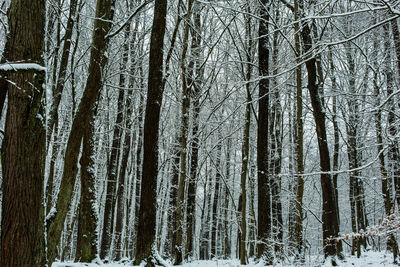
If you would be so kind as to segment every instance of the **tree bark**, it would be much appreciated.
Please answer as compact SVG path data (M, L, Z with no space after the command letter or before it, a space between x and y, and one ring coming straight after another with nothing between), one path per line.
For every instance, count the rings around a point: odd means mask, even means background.
M249 154L249 142L250 134L251 112L251 105L250 84L246 82L246 92L247 96L246 100L245 121L244 129L243 133L242 154L242 159L241 182L241 195L242 199L241 208L241 228L240 251L240 263L243 265L247 264L246 236L247 228L247 211L246 207L247 193L247 185L246 187L248 170Z
M162 102L163 55L164 34L165 32L167 0L155 0L153 25L150 43L150 55L149 66L148 89L144 125L144 143L140 207L138 216L139 218L137 240L135 254L135 264L140 264L142 260L146 260L148 266L155 266L151 258L154 244L157 202L156 197L156 190L158 170L158 135L160 115L160 110Z
M269 55L268 24L270 19L267 5L271 2L267 0L261 0L261 10L259 26L258 52L259 60L259 74L261 77L259 83L259 104L258 117L257 140L257 164L258 202L258 216L257 220L258 226L257 237L258 241L257 256L260 258L265 257L266 264L272 264L272 257L270 245L268 243L271 236L271 211L270 190L268 172L268 135L269 99L269 78L264 77L269 75Z
M94 154L94 132L95 114L92 114L92 118L84 133L82 155L80 161L81 167L80 171L81 189L78 220L78 229L76 251L76 261L91 263L97 256L97 251L98 235L96 229L98 221L98 211L96 205L96 179L94 171L94 162L93 158Z
M1 80L10 82L2 83L1 91L8 91L8 110L6 118L5 133L2 149L2 166L3 170L2 185L2 194L0 254L0 265L4 267L24 266L41 267L45 265L44 221L43 190L45 163L45 140L44 101L45 95L44 91L45 69L41 67L44 63L42 56L44 49L45 23L45 1L31 0L12 0L7 13L9 24L9 35L6 43L4 59L11 63L16 62L33 63L39 66L22 70L2 71Z

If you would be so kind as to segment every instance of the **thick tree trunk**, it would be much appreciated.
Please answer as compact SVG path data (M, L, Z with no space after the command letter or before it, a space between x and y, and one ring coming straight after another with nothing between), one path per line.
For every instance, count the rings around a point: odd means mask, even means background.
M76 251L76 261L91 263L97 256L97 249L98 237L96 229L98 221L98 211L95 204L96 202L96 178L94 172L94 163L93 159L94 151L94 132L95 114L92 114L92 118L84 133L83 142L82 155L80 161L81 167L80 171L81 187L81 191L79 207L78 225L78 229Z
M45 21L45 1L29 0L13 1L8 9L9 35L6 43L4 59L9 63L18 62L35 64L30 68L18 69L18 64L14 65L14 70L7 71L2 69L1 80L7 80L9 83L2 83L1 91L8 91L8 108L2 152L2 166L3 170L2 185L1 233L0 242L0 265L4 267L26 266L33 267L41 267L45 265L44 221L43 190L45 163L45 128L43 100L45 96L44 90L45 72L42 55L44 51Z
M269 79L264 77L269 75L269 55L268 24L270 19L267 7L269 0L261 0L261 10L259 26L258 52L259 60L259 74L261 77L259 83L259 104L258 117L257 140L257 164L258 202L258 216L257 220L258 226L257 237L258 241L257 256L260 258L265 257L266 264L272 264L272 251L270 246L268 243L271 236L271 211L270 190L268 174L268 135L269 99Z
M160 115L160 110L162 102L162 92L163 64L163 49L166 18L167 0L155 0L153 25L150 43L149 75L148 80L148 92L146 106L144 126L144 146L143 157L142 178L140 207L138 216L139 218L135 256L135 264L140 264L142 260L147 260L147 265L152 266L154 265L151 258L155 235L156 211L157 206L156 191L158 168L158 135Z
M112 18L112 0L98 0L96 10L96 17L101 17L105 19L101 20L95 20L94 25L94 29L89 67L89 74L83 95L76 114L68 141L65 156L64 170L56 206L56 214L48 221L49 227L47 236L48 252L48 261L50 266L58 256L58 246L64 226L64 222L70 205L74 186L78 169L78 161L82 140L86 129L89 125L94 107L102 87L102 75L103 69L107 62L105 55L109 39L105 37L109 30Z

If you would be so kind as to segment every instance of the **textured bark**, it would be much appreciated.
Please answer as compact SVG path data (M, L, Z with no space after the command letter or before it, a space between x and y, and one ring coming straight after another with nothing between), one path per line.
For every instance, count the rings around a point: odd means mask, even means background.
M274 237L275 243L274 248L276 257L282 260L283 254L283 219L282 214L281 191L281 177L280 177L282 162L282 138L281 134L282 116L282 108L280 100L280 94L279 90L275 89L272 96L269 127L270 149L270 165L269 170L271 174L271 178L272 212L272 223L274 231ZM278 60L279 46L278 42L279 32L276 27L275 30L272 42L273 47L271 56L273 69L272 73L274 77L278 76L279 69L278 68ZM278 87L276 78L271 79L273 89ZM275 20L279 20L279 8L275 12Z
M301 65L296 68L296 122L297 126L296 131L296 153L297 175L297 182L296 201L295 206L296 210L294 230L294 235L296 243L296 252L297 256L302 257L304 249L303 238L303 207L304 184L304 180L302 174L304 173L304 169L303 144L303 117L302 94L302 67ZM296 23L294 24L295 34L295 45L297 60L298 65L301 61L300 24L298 21L299 19L299 8L298 1L296 0L294 2L294 15Z
M272 257L270 245L268 243L271 236L271 215L270 211L271 207L269 179L268 174L268 135L269 99L269 79L264 77L269 75L269 55L268 24L270 19L267 7L270 1L266 0L261 0L261 10L259 26L258 52L259 60L259 74L261 77L259 83L259 104L258 117L257 140L257 161L258 205L258 227L257 235L258 242L257 255L260 258L265 256L266 264L272 264Z
M60 187L60 192L57 200L56 209L56 214L49 223L49 228L47 236L48 252L48 261L50 266L58 256L58 246L64 226L64 222L71 202L71 199L78 169L78 159L81 145L85 130L89 125L94 107L102 87L102 75L103 69L107 61L105 54L109 39L105 38L110 28L112 17L112 0L98 0L96 8L96 17L101 17L105 19L101 20L95 20L94 25L94 32L93 34L88 76L84 92L75 117L72 126L66 149L63 175Z
M162 93L161 89L163 73L163 50L166 16L167 0L155 0L153 25L150 43L150 55L149 66L148 89L144 125L144 142L142 176L140 207L138 215L139 219L137 239L135 254L135 264L140 264L142 260L147 260L147 265L151 266L154 265L151 259L154 244L157 202L156 197L156 190L158 170L158 134L160 115L160 110L162 102Z
M320 160L320 169L322 173L320 176L322 192L322 221L324 253L325 257L334 256L340 254L340 249L337 249L336 242L328 240L329 238L338 236L339 231L338 212L338 208L336 204L336 196L330 172L330 157L328 147L325 123L325 113L322 105L317 78L317 69L315 57L307 58L306 65L308 76L308 85L307 85L310 95L317 135ZM303 41L304 53L309 52L312 48L313 43L312 41L311 32L308 24L302 24L301 36ZM304 12L303 0L299 0L299 8L300 12Z
M177 220L176 221L176 234L175 259L174 264L177 265L181 264L183 259L183 236L185 232L184 225L185 206L184 203L185 190L187 181L187 155L188 147L187 147L189 128L189 122L190 92L189 83L190 79L186 79L188 74L186 63L186 58L188 49L189 31L189 22L192 10L193 0L188 0L188 9L186 15L186 21L183 40L184 44L182 50L181 63L182 97L181 115L180 136L180 161L178 191L178 197L176 209Z
M2 166L3 170L2 185L2 202L0 252L0 265L4 267L26 266L39 267L45 266L44 219L43 192L45 161L44 91L45 74L43 70L34 69L1 72L2 80L11 81L2 84L1 91L8 91L8 109L6 120L4 140L2 148ZM45 2L36 0L24 1L16 1L12 0L8 12L9 34L6 44L4 57L7 62L28 62L43 65L42 55L44 51L45 9Z
M81 170L80 168L81 191L79 207L77 243L76 248L76 261L91 263L97 256L97 249L98 237L96 229L98 220L98 211L95 204L96 202L96 186L95 188L96 179L94 171L94 163L93 159L94 153L94 125L95 121L94 114L92 114L92 118L88 126L85 130L83 141L82 155L80 160Z
M332 170L336 172L339 168L339 154L340 150L339 135L339 128L337 118L337 97L335 94L337 89L337 85L335 73L335 68L332 56L332 51L331 47L329 47L328 56L330 68L331 76L332 90L333 94L332 99L332 121L334 132L334 142L333 163ZM336 196L336 204L338 207L338 188L337 184L338 174L336 173L332 175ZM340 221L340 217L339 217L339 221Z

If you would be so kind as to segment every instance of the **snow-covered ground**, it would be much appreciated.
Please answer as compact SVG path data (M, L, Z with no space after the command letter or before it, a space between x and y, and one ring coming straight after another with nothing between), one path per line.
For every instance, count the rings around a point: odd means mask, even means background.
M377 266L386 266L393 267L398 265L393 264L393 258L391 254L385 254L387 253L368 251L370 252L366 252L358 259L354 256L347 256L345 260L338 262L340 266L347 267L351 267L358 266L360 267L369 266L373 267ZM237 267L241 266L239 260L215 260L213 261L195 261L190 263L186 263L181 266L183 267ZM90 264L76 263L54 263L51 267L98 267L99 265L94 263ZM331 266L330 262L321 263L322 258L315 258L314 260L310 260L301 266L323 267L327 267ZM109 264L99 264L103 267L120 267L133 266L132 264L128 263L123 264L119 263L111 263ZM282 264L280 263L273 266L280 267L294 267L300 265L292 264ZM265 265L258 263L251 262L247 265L242 265L249 267L260 267Z

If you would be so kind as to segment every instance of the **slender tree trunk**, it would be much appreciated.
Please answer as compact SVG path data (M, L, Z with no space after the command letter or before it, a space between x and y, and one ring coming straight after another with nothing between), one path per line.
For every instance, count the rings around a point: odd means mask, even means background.
M148 92L146 106L144 125L144 144L141 191L140 206L138 217L139 217L135 255L135 264L140 264L142 260L146 260L148 266L154 266L152 259L152 251L154 244L157 202L156 197L156 190L158 170L158 134L160 115L160 110L162 102L162 92L163 64L163 50L167 5L167 0L155 0L153 25L150 43L149 78L148 79Z
M390 139L389 149L388 156L388 166L390 175L393 179L395 187L395 200L397 204L398 210L400 210L400 157L399 153L397 136L398 132L398 128L396 116L396 109L395 104L393 98L388 101L388 116L387 120L388 124L388 135ZM386 38L384 45L385 52L384 65L386 77L386 90L388 98L394 91L395 81L392 67L392 63L390 39L387 37ZM385 35L390 37L390 30L389 25L385 24L384 29Z
M296 153L297 175L297 184L296 201L295 205L296 209L295 222L296 220L294 231L296 243L296 253L298 257L302 257L304 252L303 235L303 208L304 182L303 176L304 171L303 142L303 120L302 87L302 67L300 64L296 69L296 122L297 126L296 133ZM295 61L299 64L301 61L300 24L299 19L299 7L298 0L294 0L294 9L295 22L294 26L295 32L295 45L297 60Z
M190 171L190 178L188 183L187 210L187 222L186 245L186 253L185 258L193 257L194 253L194 249L193 245L195 233L195 208L196 194L197 174L199 155L199 125L200 105L201 83L202 80L201 59L202 48L200 47L201 43L201 23L200 4L195 2L193 15L194 19L194 29L191 27L192 40L192 44L191 48L192 56L191 62L188 66L192 65L192 70L189 69L190 76L190 91L192 102L192 116L193 120L191 148Z
M100 258L104 259L109 256L112 239L115 203L118 196L115 195L116 191L116 186L118 178L118 168L120 156L122 137L122 130L125 90L118 90L117 118L114 127L110 158L107 171L106 184L106 198L104 212L104 219L102 233L102 238L100 252ZM125 43L123 50L122 61L120 67L119 87L124 89L125 83L125 71L128 59L128 43L127 41L129 33L125 33ZM118 182L118 189L120 191L121 181ZM120 227L117 232L123 230ZM117 242L119 242L119 236L118 238ZM117 255L118 251L116 251Z
M216 170L215 175L215 181L214 194L212 206L212 212L211 216L212 218L211 231L209 234L211 241L211 258L217 258L218 256L217 246L218 246L217 240L219 235L218 231L220 222L218 216L220 209L219 205L221 181L221 166L222 144L219 137L217 148L217 157L215 166ZM209 201L209 206L211 203ZM217 135L220 137L220 134Z
M328 56L331 74L332 92L333 93L332 100L332 120L334 132L334 144L333 163L332 170L334 171L338 171L339 167L339 154L340 150L339 135L339 128L337 120L337 95L336 97L337 83L335 73L335 68L332 55L332 51L331 47L329 47ZM337 184L338 174L336 173L332 175L336 196L336 205L339 206L338 201L338 186ZM339 212L338 215L339 217Z
M240 251L240 263L243 265L247 264L246 236L247 228L247 211L246 207L247 193L247 185L246 187L248 170L249 152L250 125L251 123L251 105L250 84L246 82L246 92L247 96L246 100L245 123L244 127L242 149L242 159L241 182L241 195L242 199L241 208L241 228ZM249 69L248 74L251 74Z
M180 129L180 167L178 189L178 197L176 209L177 220L176 223L176 235L175 258L174 264L177 265L181 264L183 259L183 249L184 241L183 239L185 231L184 227L185 203L184 199L187 180L187 154L188 148L187 146L189 130L189 126L190 90L187 77L188 73L186 63L186 56L188 48L189 32L189 22L192 10L193 0L188 0L188 8L186 16L187 23L185 25L182 53L181 58L181 63L182 94L182 98L181 116L182 114Z
M53 90L52 104L49 112L47 138L48 142L50 141L53 130L55 124L58 119L58 109L66 82L67 70L72 40L72 35L75 22L76 18L74 17L76 16L77 0L71 0L69 6L69 15L65 31L65 34L63 38L64 44L61 56L60 65L58 71L58 78L54 85ZM57 53L54 57L58 57ZM57 134L56 132L53 134Z
M60 192L57 200L55 216L48 219L49 230L47 235L48 253L48 262L51 266L58 254L57 249L64 226L64 222L70 205L78 167L78 159L81 145L85 130L88 127L94 107L102 87L102 71L107 62L105 54L109 39L105 37L109 30L113 14L112 10L113 2L110 0L98 0L96 10L96 17L101 17L105 19L101 20L95 20L93 37L89 67L89 74L83 95L76 114L68 141L65 155L65 159L63 175L60 187Z
M383 151L383 140L382 117L382 109L378 109L374 115L375 119L375 128L377 144L377 148L379 155L379 163L381 178L381 188L385 211L385 215L387 216L391 215L393 211L392 196L392 191L390 190L392 185L391 177L389 177L386 167L385 158ZM378 83L378 61L377 55L374 54L374 58L373 65L376 70L374 71L373 78L374 94L376 99L375 106L380 106L380 98L381 94L380 87ZM397 241L394 234L390 234L386 241L387 249L393 253L393 260L396 264L398 260L398 246ZM379 44L377 38L374 42L374 50L377 54Z
M229 222L228 223L229 216L228 218L229 213L228 208L229 210L229 188L227 183L225 186L224 213L224 219L225 217L224 226L224 258L228 260L231 254L231 248L229 230L231 226ZM230 181L231 177L231 173L230 169L231 165L230 160L231 162L231 138L227 138L226 153L226 178L228 179L226 182Z
M121 257L123 246L122 247L123 242L122 238L123 230L124 215L125 205L124 197L125 189L125 175L121 175L123 176L119 176L118 183L117 193L116 198L116 223L114 236L115 240L115 260L118 261L122 258ZM123 46L123 52L121 65L119 70L121 71L119 85L121 88L125 88L125 71L127 67L129 52L129 42L130 24L128 24L125 29L125 36L124 38L125 42ZM123 116L123 108L126 103L122 95L122 101L120 113L118 113L117 120L119 115ZM119 143L122 143L122 132L119 139ZM132 114L126 114L126 119L129 120L129 116ZM120 125L116 124L116 128L122 126L122 120ZM128 131L130 133L130 128L126 128L126 136ZM123 95L126 94L121 92L122 90L118 92ZM121 149L119 145L117 148ZM120 171L122 166L119 167ZM116 174L118 171L116 168ZM118 177L117 173L115 177ZM119 102L118 105L119 108Z
M16 62L33 63L32 67L19 69L18 63L13 66L14 70L7 71L2 69L1 80L5 80L9 83L2 83L1 91L8 91L8 110L6 118L5 132L2 150L2 195L0 253L0 265L4 267L24 266L41 267L45 265L44 221L43 188L45 165L45 128L43 99L45 98L44 94L45 70L42 56L44 47L45 25L45 1L29 0L22 0L18 1L12 0L8 10L9 34L6 44L4 58L10 63Z
M279 175L281 172L282 150L281 134L282 110L279 90L277 89L278 85L275 78L272 81L273 88L275 88L272 96L270 122L270 151L270 166L269 170L272 175L271 182L272 206L272 214L273 218L272 223L274 231L275 246L274 247L276 257L282 260L283 254L283 221L282 214L281 191L281 179ZM276 27L273 37L272 62L273 70L272 72L274 77L278 76L278 60L279 46L278 42L279 32ZM275 20L279 20L279 11L278 8L275 12Z
M317 72L316 59L315 57L307 58L306 65L308 76L308 89L310 95L317 135L319 151L321 175L322 201L322 215L323 241L325 257L339 255L341 250L337 248L335 241L330 241L329 238L338 236L339 231L338 212L338 208L336 204L336 197L332 179L330 173L330 157L328 147L325 123L325 115L321 100L317 78ZM310 28L306 23L302 25L301 35L304 47L304 53L309 52L312 48L312 40ZM299 0L299 8L300 12L304 12L303 0Z

